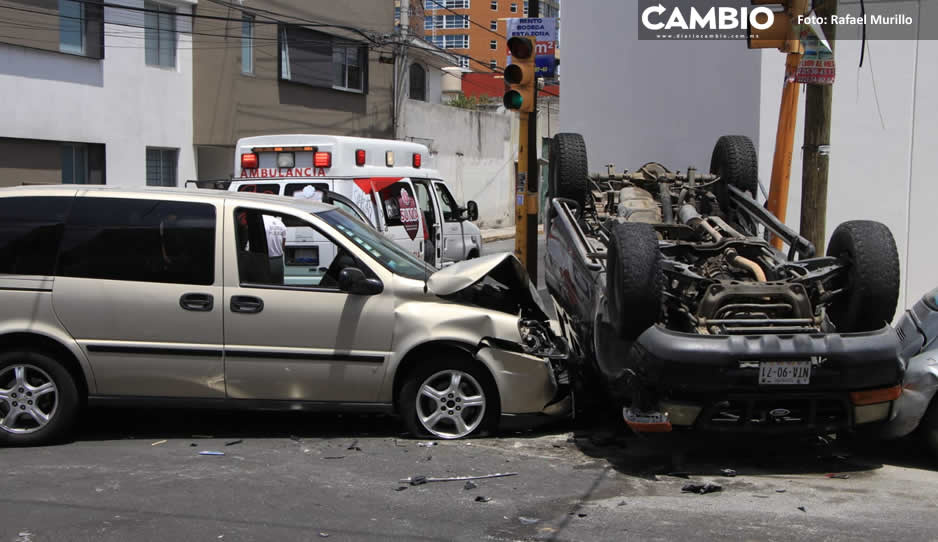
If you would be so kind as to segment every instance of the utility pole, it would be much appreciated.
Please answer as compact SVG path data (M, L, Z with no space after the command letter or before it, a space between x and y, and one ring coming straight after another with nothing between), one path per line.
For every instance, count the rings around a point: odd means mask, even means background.
M807 84L805 116L803 158L800 230L801 235L813 243L819 254L823 254L825 250L827 196L829 169L829 154L833 85L821 85ZM823 0L815 3L815 14L828 21L837 13L837 0ZM836 25L824 24L822 28L833 52Z

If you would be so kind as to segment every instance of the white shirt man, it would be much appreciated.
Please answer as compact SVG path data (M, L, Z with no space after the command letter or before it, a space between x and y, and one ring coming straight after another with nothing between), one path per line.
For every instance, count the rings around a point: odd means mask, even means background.
M275 284L283 284L284 280L284 247L286 240L287 229L279 217L268 215L263 215L263 219L266 233L268 253L270 261L271 282Z

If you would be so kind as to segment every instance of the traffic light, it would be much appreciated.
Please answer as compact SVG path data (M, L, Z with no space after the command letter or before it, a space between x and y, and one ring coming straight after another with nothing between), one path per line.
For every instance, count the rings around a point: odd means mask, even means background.
M525 37L513 37L508 40L508 48L513 62L504 69L504 79L509 88L504 95L503 102L506 109L524 112L533 112L536 98L535 53L535 43L533 38Z
M750 49L775 48L787 53L802 53L802 48L796 28L798 17L807 15L810 11L810 2L806 0L751 0L751 5L772 5L779 6L782 10L773 10L774 20L769 28L761 30L750 25L748 40Z

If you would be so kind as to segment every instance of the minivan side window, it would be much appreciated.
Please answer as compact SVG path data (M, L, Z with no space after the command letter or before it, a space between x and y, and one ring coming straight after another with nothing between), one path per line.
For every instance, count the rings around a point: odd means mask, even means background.
M238 192L260 193L263 194L279 195L280 185L276 183L267 183L265 184L243 184L238 187Z
M56 255L62 236L66 215L74 197L9 197L0 199L0 274L52 276L54 272Z
M66 224L58 262L58 276L144 282L208 285L214 284L215 242L216 214L212 204L158 200L86 197L76 199Z

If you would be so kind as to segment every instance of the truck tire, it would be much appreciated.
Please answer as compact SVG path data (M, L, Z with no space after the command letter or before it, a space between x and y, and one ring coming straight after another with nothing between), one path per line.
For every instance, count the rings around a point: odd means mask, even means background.
M894 238L888 227L881 223L873 221L850 221L842 224L833 232L826 255L839 258L847 264L846 277L842 284L845 291L831 303L828 314L839 332L859 332L876 330L891 322L894 316L898 300L900 263Z
M582 212L588 193L588 167L585 141L581 134L573 133L558 133L551 140L549 150L549 163L548 188L550 197L568 198L576 202Z
M617 334L624 340L635 340L644 330L658 322L661 313L663 278L657 234L651 225L640 223L615 223L611 229L611 237L607 257L606 295L611 307L610 311Z
M745 136L737 135L726 135L719 138L714 148L711 160L710 173L720 175L722 181L716 185L715 192L720 204L724 211L728 211L730 203L729 194L725 186L732 185L756 198L758 188L758 159L754 145L751 139Z

